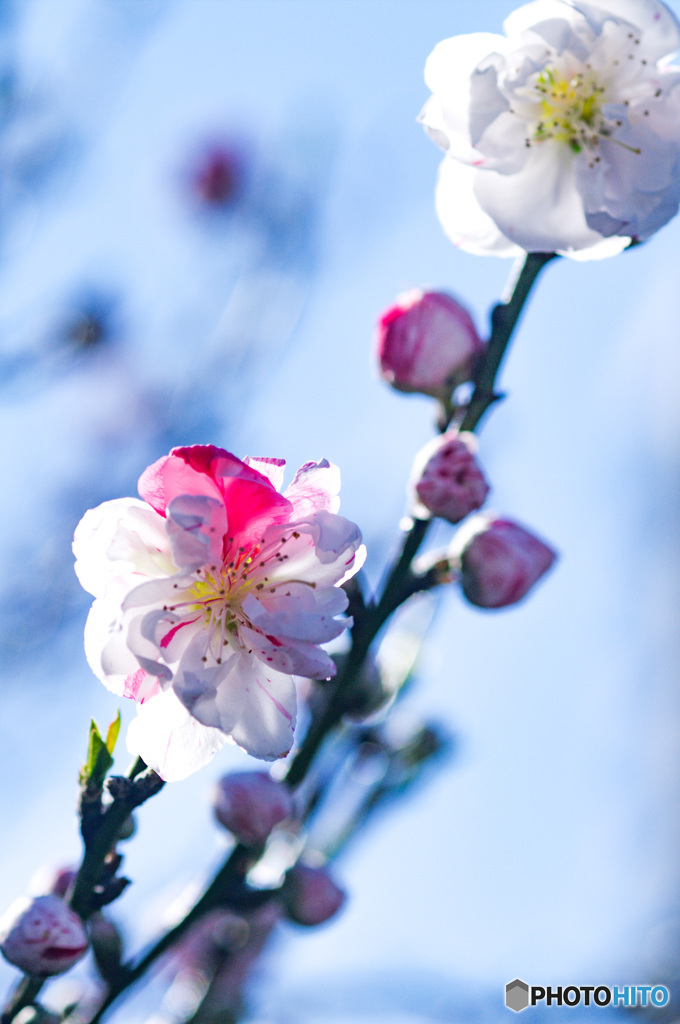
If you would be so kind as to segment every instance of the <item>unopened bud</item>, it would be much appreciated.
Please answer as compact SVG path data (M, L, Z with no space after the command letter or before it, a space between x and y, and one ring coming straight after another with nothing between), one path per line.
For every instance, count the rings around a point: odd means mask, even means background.
M282 890L287 916L298 924L309 926L322 924L337 913L345 901L346 893L338 887L325 868L317 868L302 864L298 864L288 872Z
M96 964L103 979L109 981L113 979L120 967L123 951L123 940L117 926L100 912L96 912L89 918L88 926L90 941Z
M55 895L46 895L33 898L23 897L13 903L0 920L0 949L6 959L26 973L41 976L55 975L66 971L85 955L88 947L88 940L81 920L61 898Z
M36 871L29 882L28 891L30 895L53 894L64 897L75 881L77 868L46 864Z
M225 206L234 201L242 185L243 170L241 154L235 149L220 145L214 145L205 151L193 174L193 188L199 200L205 204L215 207Z
M290 792L284 784L273 779L266 772L240 772L224 776L216 785L213 795L214 812L219 822L234 835L237 840L248 846L258 846L265 842L274 827L293 813L293 804Z
M451 430L427 443L416 457L411 478L413 513L417 518L427 518L429 514L442 518L452 523L458 523L469 514L482 506L489 491L489 487L475 458L476 444L472 434Z
M522 599L545 572L550 568L556 557L556 552L536 536L515 522L487 515L480 515L466 525L454 540L454 548L458 551L461 569L461 585L466 598L474 605L486 608L497 608L511 605Z
M385 312L378 320L376 342L378 360L382 377L396 389L407 392L418 392L442 399L448 398L455 387L471 379L476 362L484 346L468 311L449 295L441 292L425 292L415 289L398 297L396 304Z

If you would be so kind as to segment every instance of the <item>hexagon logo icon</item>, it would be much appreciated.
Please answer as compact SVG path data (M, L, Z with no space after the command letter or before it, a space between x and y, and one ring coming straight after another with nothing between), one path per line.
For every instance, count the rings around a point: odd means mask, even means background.
M505 988L505 1003L508 1008L518 1012L526 1008L529 1004L529 986L524 982L517 978L507 984Z

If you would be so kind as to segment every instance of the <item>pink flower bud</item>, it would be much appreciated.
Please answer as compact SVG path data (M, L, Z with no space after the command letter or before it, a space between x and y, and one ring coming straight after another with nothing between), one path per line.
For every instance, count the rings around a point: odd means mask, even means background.
M426 292L416 289L399 296L395 305L386 311L378 321L376 343L381 376L395 388L407 392L419 392L443 399L447 398L456 386L471 379L476 360L484 347L468 311L449 295L438 292Z
M451 430L426 445L416 457L411 480L414 502L414 515L425 519L428 513L456 524L471 512L481 507L489 491L489 487L475 458L475 440L473 435Z
M274 827L293 813L292 797L287 787L264 772L240 772L224 776L217 784L213 796L214 812L219 822L234 835L237 840L249 846L256 846L264 843Z
M471 603L480 607L495 608L507 606L518 602L550 567L556 557L556 552L534 535L518 524L509 520L480 515L464 527L454 541L454 546L458 549L461 568L461 581L464 594Z
M193 177L193 187L198 199L207 205L218 207L225 206L234 200L242 184L242 159L240 153L223 145L214 145L207 150L195 169Z
M62 899L55 895L45 895L32 898L24 897L15 901L0 920L0 949L7 960L28 974L43 976L59 974L67 970L86 954L88 943L84 927L80 919Z
M289 918L299 924L307 926L318 925L328 920L337 913L345 901L346 895L335 883L325 868L316 868L302 864L298 864L288 872L283 888L286 911Z
M28 891L30 895L54 894L58 896L64 897L75 880L77 872L76 867L68 867L52 864L47 864L38 869L29 882Z

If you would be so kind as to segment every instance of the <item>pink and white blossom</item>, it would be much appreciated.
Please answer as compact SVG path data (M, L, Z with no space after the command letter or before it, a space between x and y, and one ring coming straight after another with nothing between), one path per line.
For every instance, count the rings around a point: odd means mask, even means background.
M167 780L182 778L204 765L228 739L266 761L285 756L292 742L296 710L294 675L322 678L334 675L336 665L320 645L337 637L349 623L342 615L349 602L339 583L358 569L363 551L358 527L338 514L339 470L326 461L304 464L284 494L280 493L284 463L278 459L244 459L210 445L176 448L147 469L138 481L141 500L130 498L109 501L86 513L75 532L76 571L83 586L96 597L85 628L85 649L90 666L101 681L114 692L137 701L138 713L128 732L128 747Z
M576 258L599 258L619 252L632 239L645 240L676 214L680 200L680 68L668 65L668 59L680 46L680 23L661 0L536 0L514 11L504 22L505 36L485 32L453 37L438 44L428 59L424 77L433 94L420 115L427 132L445 150L437 190L437 210L443 228L456 245L472 253L511 256L527 251L558 251Z

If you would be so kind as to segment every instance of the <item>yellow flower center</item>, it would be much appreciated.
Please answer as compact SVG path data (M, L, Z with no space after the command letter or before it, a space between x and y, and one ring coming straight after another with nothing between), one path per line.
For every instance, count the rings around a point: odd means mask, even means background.
M262 588L264 582L257 583L257 579L250 579L253 569L265 566L255 561L261 549L257 546L247 552L240 548L233 556L232 560L221 565L214 565L198 570L196 582L192 585L187 595L189 602L195 602L192 610L202 613L207 626L213 626L219 622L225 630L235 636L238 630L238 617L242 602L253 587Z
M596 145L600 137L611 135L611 127L601 113L605 90L591 73L577 72L570 77L554 68L546 67L536 75L533 86L540 98L540 117L534 128L533 141L539 142L550 139L567 144L576 154L584 148Z

